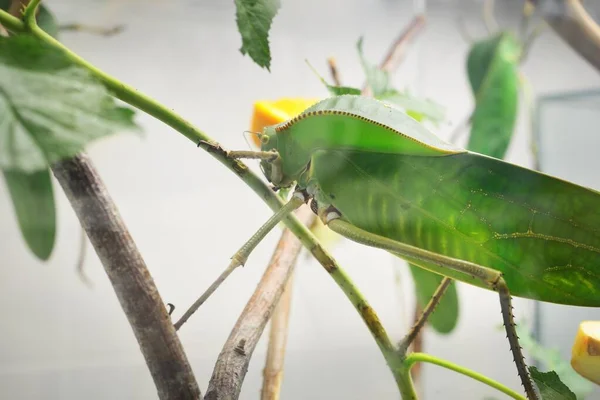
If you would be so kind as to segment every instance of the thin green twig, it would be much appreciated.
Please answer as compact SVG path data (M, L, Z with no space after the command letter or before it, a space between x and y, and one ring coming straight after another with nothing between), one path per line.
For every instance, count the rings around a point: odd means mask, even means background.
M449 361L441 359L431 355L423 353L412 353L406 357L405 365L410 369L416 362L425 362L440 366L464 375L481 382L517 400L526 400L525 397L500 383L479 373L464 367L455 364Z

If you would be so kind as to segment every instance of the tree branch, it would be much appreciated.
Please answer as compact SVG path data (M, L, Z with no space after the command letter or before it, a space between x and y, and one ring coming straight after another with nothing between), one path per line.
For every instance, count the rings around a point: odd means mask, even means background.
M600 73L600 27L586 11L580 0L549 0L545 1L533 0L533 4L542 3L541 7L544 14L544 18L557 34L573 49L586 60Z
M390 72L395 71L403 61L409 45L415 37L421 30L424 27L426 20L424 15L417 15L409 25L400 35L392 45L388 53L381 64L380 69Z
M204 400L237 399L254 349L273 311L283 292L285 285L292 273L302 245L293 233L286 229L283 233L269 264L262 278L235 325L218 358ZM298 218L305 224L314 219L314 214L305 206L297 211Z
M263 384L261 392L261 400L278 400L283 379L284 364L288 330L289 316L291 305L291 301L293 286L293 274L291 275L284 289L282 296L277 305L272 316L266 362L263 372Z
M103 183L87 155L81 154L70 159L59 162L52 166L52 171L62 187L97 253L112 284L121 306L129 321L156 386L159 398L164 400L195 399L201 398L201 393L181 344L162 301L157 288L138 250Z

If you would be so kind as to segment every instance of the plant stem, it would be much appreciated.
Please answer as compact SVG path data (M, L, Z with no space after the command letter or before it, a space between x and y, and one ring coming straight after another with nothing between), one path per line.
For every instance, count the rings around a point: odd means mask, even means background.
M464 375L481 382L493 388L494 388L511 397L518 400L526 400L525 397L496 381L472 370L466 368L458 365L446 360L440 359L432 355L421 353L413 353L408 355L404 363L405 367L409 369L417 362L425 362L440 366Z
M283 234L260 281L251 297L237 321L219 355L204 400L238 399L252 354L272 313L281 297L285 286L292 274L299 253L302 247L299 241L287 228ZM306 206L297 211L299 218L305 223L315 215Z
M99 176L87 156L82 153L74 157L54 164L52 170L70 202L89 238L109 278L123 310L131 326L156 386L159 398L164 400L195 399L201 398L201 393L181 344L167 314L166 309L147 267L118 211Z
M282 296L277 304L272 316L265 367L263 371L263 385L261 391L261 400L278 400L280 397L280 392L283 379L283 375L285 355L287 340L289 319L293 286L293 273L289 279L284 289Z
M398 368L395 374L396 382L398 386L401 396L401 400L417 400L418 398L417 394L414 387L410 373L410 367L405 364Z

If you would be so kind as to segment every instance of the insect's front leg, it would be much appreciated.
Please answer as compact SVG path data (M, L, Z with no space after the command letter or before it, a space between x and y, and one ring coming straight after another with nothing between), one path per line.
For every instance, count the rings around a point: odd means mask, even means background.
M411 263L419 264L419 262L433 264L468 275L474 279L478 280L491 289L499 293L504 325L519 376L527 396L530 400L539 399L527 369L522 350L518 341L512 309L511 298L508 287L501 272L489 268L465 261L445 256L374 234L359 228L341 218L341 213L331 206L327 208L319 206L319 215L324 223L332 230L356 242L369 246L389 251L403 258L410 259Z
M273 162L280 157L278 152L273 150L271 151L248 151L244 150L240 151L227 151L222 148L219 144L202 140L198 142L197 146L205 148L208 152L212 152L219 153L229 158L236 159L257 159L264 160L269 162Z

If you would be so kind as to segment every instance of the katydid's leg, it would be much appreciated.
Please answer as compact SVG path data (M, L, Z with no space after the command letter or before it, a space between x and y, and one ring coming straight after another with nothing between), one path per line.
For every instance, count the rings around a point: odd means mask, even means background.
M411 328L408 333L399 344L399 353L404 357L409 347L425 324L429 316L434 310L439 303L452 281L452 278L445 277L440 284L434 293L431 299L423 310L419 318Z
M199 147L205 147L209 151L218 152L230 158L239 159L258 159L265 160L271 162L275 162L279 157L279 153L275 151L225 151L219 144L207 142L208 141L200 140L197 145Z
M331 207L319 209L319 214L325 224L334 231L354 241L368 246L390 251L399 255L433 264L467 274L483 283L491 289L499 293L504 325L519 376L527 397L531 400L537 400L538 397L526 365L516 332L510 294L501 272L469 262L445 256L412 246L381 236L363 230L341 219L339 212Z
M238 159L257 159L269 161L274 161L279 157L279 153L275 151L227 151L226 153L228 157Z
M234 255L229 265L213 283L194 303L175 324L175 329L178 330L181 326L210 296L237 267L243 266L250 254L260 242L281 220L298 208L308 200L307 194L303 191L295 191L288 203L287 203L274 214L269 219Z

